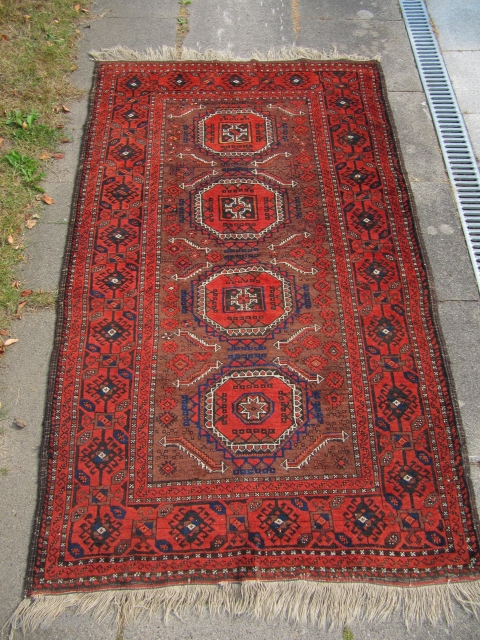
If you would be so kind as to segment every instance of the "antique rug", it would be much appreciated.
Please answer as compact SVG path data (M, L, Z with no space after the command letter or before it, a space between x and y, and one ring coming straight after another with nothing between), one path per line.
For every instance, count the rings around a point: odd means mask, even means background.
M333 61L220 62L192 61L98 62L66 261L47 416L40 503L24 600L13 625L35 626L71 606L101 614L113 609L122 620L136 611L210 609L342 624L355 616L374 617L402 609L407 622L450 616L453 599L474 610L479 605L479 549L449 377L408 192L378 62Z

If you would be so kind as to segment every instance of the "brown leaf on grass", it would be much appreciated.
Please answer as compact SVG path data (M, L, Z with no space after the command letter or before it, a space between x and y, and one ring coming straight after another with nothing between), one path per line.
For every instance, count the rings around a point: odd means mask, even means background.
M26 422L15 418L13 421L13 426L14 426L19 429L23 429L27 426Z
M66 105L62 105L62 109L64 113L69 113L70 111L70 110Z
M18 316L20 315L23 309L27 304L27 300L23 300L25 301L20 302L17 307L16 314Z
M80 4L75 4L74 7L75 11L78 12L79 12L81 7L80 8Z
M3 41L8 41L9 38L8 38L6 34L2 34L1 37Z
M14 239L12 235L8 235L7 240L7 241L11 246L14 243Z
M54 204L56 202L51 197L46 194L41 195L41 199L45 204L50 205Z
M0 330L0 335L4 335L2 336L8 335L8 330Z
M47 151L43 151L41 155L40 154L40 159L43 160L47 160L52 156Z
M10 346L18 342L18 339L12 338L8 338L3 344L4 347Z
M65 156L65 154L61 153L52 153L51 156L52 158L59 159L63 159Z
M27 128L28 130L28 126L27 122L24 121L22 124L22 129L26 130Z
M84 8L81 8L81 11L86 14L89 14L90 13L88 9Z
M16 280L12 281L11 287L14 288L18 289L20 284L20 282L19 280Z
M30 20L31 16L27 14L26 13L23 17L26 22L28 22Z
M61 142L64 143L69 143L72 141L68 138L61 138Z
M37 221L32 219L28 219L30 220L26 220L25 225L26 228L28 229L32 229L37 223Z
M59 124L55 127L58 129L63 129L64 127L64 125L63 124Z
M72 64L70 68L70 69L72 72L76 70L78 68L77 65L73 64Z
M1 147L4 141L4 139L0 137L0 147Z
M26 289L28 290L23 290L20 295L22 296L20 297L25 297L29 296L33 294L33 289Z

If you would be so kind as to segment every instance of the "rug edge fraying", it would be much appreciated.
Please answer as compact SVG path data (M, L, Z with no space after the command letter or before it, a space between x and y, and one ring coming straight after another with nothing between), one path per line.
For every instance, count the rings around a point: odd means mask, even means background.
M308 48L298 47L271 49L264 53L254 50L249 58L237 57L230 52L224 52L211 49L207 49L203 52L187 48L178 49L174 47L165 46L157 48L148 48L144 51L137 51L118 45L111 48L106 48L99 51L90 51L89 55L96 61L245 61L253 60L266 61L275 61L304 59L315 60L325 60L380 61L380 56L372 57L363 57L355 54L343 55L335 48L328 52Z
M9 621L10 629L9 639L13 640L16 631L21 630L24 634L53 623L55 619L68 609L73 613L89 615L98 622L114 621L119 629L131 621L152 617L158 613L166 623L170 615L181 616L191 611L199 615L207 608L211 616L224 612L233 616L246 614L256 619L270 622L280 617L291 623L314 625L324 628L338 629L357 621L387 620L397 612L401 614L407 627L427 622L433 625L443 620L450 626L454 619L453 603L459 603L462 608L478 617L480 610L480 581L452 582L436 585L393 586L364 583L326 583L298 580L282 582L251 581L242 583L221 583L217 585L185 585L146 589L118 590L33 596L22 601Z

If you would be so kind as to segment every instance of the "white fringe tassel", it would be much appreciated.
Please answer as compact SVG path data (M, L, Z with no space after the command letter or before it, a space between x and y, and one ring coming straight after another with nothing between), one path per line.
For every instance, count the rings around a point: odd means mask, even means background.
M336 48L330 52L298 47L271 49L266 54L255 50L249 58L234 57L230 52L224 52L208 49L204 53L188 48L178 49L166 46L157 49L149 48L144 51L138 51L127 49L121 46L90 52L91 57L98 61L191 61L195 60L202 61L246 61L250 60L269 61L296 60L300 59L319 60L354 60L358 61L373 60L379 60L379 57L371 58L354 55L341 55Z
M401 613L407 627L424 623L436 624L442 619L450 625L454 620L453 603L457 602L467 611L478 617L480 606L480 581L464 582L450 582L439 585L397 587L362 583L328 583L299 581L273 582L252 581L241 583L222 583L218 585L187 585L147 589L98 591L91 593L72 593L60 595L40 595L23 600L11 618L10 640L19 629L25 633L33 631L40 626L47 626L67 610L76 614L88 614L97 621L115 623L120 630L129 621L147 619L158 613L166 622L170 615L181 616L190 613L201 615L207 610L212 616L223 612L235 616L245 614L269 622L281 617L292 623L314 625L331 629L342 628L354 621L384 621L397 612Z

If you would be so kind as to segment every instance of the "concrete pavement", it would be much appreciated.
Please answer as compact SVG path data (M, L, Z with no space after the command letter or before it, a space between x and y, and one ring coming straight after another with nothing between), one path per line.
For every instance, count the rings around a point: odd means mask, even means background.
M461 228L426 103L396 0L192 0L186 46L201 49L212 48L247 57L254 50L264 51L272 47L297 45L381 58L404 161L417 206L419 227L425 242L437 294L440 321L450 358L471 460L480 461L479 402L478 398L480 303ZM28 313L12 328L19 341L0 361L0 398L7 413L1 415L6 441L1 463L10 473L0 477L0 625L7 619L21 598L33 514L36 500L37 463L46 388L46 380L55 319L52 311ZM150 46L175 45L178 8L177 0L99 0L92 12L105 15L84 27L75 82L87 90L91 87L93 65L87 51L119 44L140 50ZM58 284L87 99L72 106L71 121L72 145L66 145L66 156L49 175L46 190L57 202L44 210L41 222L26 236L30 256L20 276L27 288L55 289ZM272 625L245 619L189 617L165 627L161 622L147 622L126 627L123 640L152 639L230 640L247 637L253 640L285 640L293 638L340 640L342 634L289 625L281 620ZM459 611L454 629L425 627L407 631L398 618L386 624L353 625L355 640L434 639L460 638L470 640L479 637L478 622ZM64 614L49 628L26 637L41 640L116 639L116 628ZM447 11L446 0L429 0L442 47L453 62L458 41L469 30L442 31L441 15ZM479 129L477 112L466 114L474 142ZM480 505L480 467L473 465L472 476ZM459 69L469 69L461 60L475 60L479 46L459 58ZM11 427L14 418L26 421L27 427L21 431ZM470 109L468 91L464 108Z

